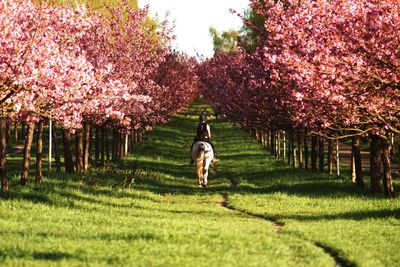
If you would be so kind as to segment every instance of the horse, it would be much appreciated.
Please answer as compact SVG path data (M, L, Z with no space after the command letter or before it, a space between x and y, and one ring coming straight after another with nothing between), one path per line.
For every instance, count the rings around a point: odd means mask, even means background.
M200 188L201 187L207 187L208 183L208 170L211 162L214 157L214 153L212 147L208 142L202 141L198 141L193 145L192 149L192 153L191 154L192 158L196 164L196 172Z

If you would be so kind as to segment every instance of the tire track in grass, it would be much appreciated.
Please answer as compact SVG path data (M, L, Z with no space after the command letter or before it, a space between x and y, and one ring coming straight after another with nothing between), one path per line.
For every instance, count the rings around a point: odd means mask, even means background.
M276 234L280 234L279 233L285 225L285 223L280 221L275 218L262 215L238 209L228 205L228 194L223 194L221 200L217 203L222 207L243 215L250 217L264 220L270 222L272 225L272 232ZM321 249L333 259L337 266L344 267L355 267L358 265L353 262L341 256L340 256L339 252L332 248L324 244L317 242L309 241L317 247Z
M219 202L218 202L220 206L236 212L242 214L243 214L249 217L265 220L272 223L272 232L275 233L279 233L284 225L286 225L284 223L279 221L274 218L270 217L267 217L263 215L257 214L242 210L239 210L233 207L228 205L228 195L223 193L222 198Z
M317 242L313 242L315 246L316 246L320 248L326 253L330 255L335 261L338 266L345 267L355 267L358 265L353 262L339 255L339 252L332 248L321 243Z

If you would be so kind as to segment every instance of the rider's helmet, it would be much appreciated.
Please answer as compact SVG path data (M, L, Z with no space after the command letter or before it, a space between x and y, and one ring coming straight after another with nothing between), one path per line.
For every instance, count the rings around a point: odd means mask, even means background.
M199 117L199 121L203 122L206 121L206 112L202 112Z

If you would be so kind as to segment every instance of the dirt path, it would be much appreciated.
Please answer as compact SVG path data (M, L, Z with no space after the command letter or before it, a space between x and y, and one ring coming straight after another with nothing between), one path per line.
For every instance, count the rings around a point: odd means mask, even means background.
M341 143L339 143L339 153L340 151L339 158L340 162L350 166L351 154L351 146L347 144ZM363 170L369 170L370 166L370 155L369 151L361 151L362 165ZM392 163L392 173L399 173L400 169L400 165L398 164ZM326 152L328 148L328 144L326 142L325 146L325 150Z

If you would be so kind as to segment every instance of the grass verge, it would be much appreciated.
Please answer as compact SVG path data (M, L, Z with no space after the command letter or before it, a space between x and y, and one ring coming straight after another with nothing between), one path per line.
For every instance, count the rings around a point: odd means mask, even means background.
M198 113L210 107L201 102L196 102L191 108L174 117L168 125L156 127L119 167L105 170L94 170L85 177L86 184L79 184L79 178L71 175L56 175L46 178L43 185L21 188L13 178L10 194L1 193L0 210L0 265L9 266L261 266L332 266L336 264L366 266L393 266L400 261L397 250L400 245L399 222L400 204L397 199L390 201L378 196L372 196L365 190L354 188L343 178L333 178L292 169L281 162L276 161L245 133L223 120L210 120L220 162L216 167L217 174L209 179L210 185L207 189L198 188L193 165L189 165L189 148L194 134ZM278 231L274 230L278 222L282 226ZM345 260L339 264L338 257ZM232 188L232 182L238 186Z

